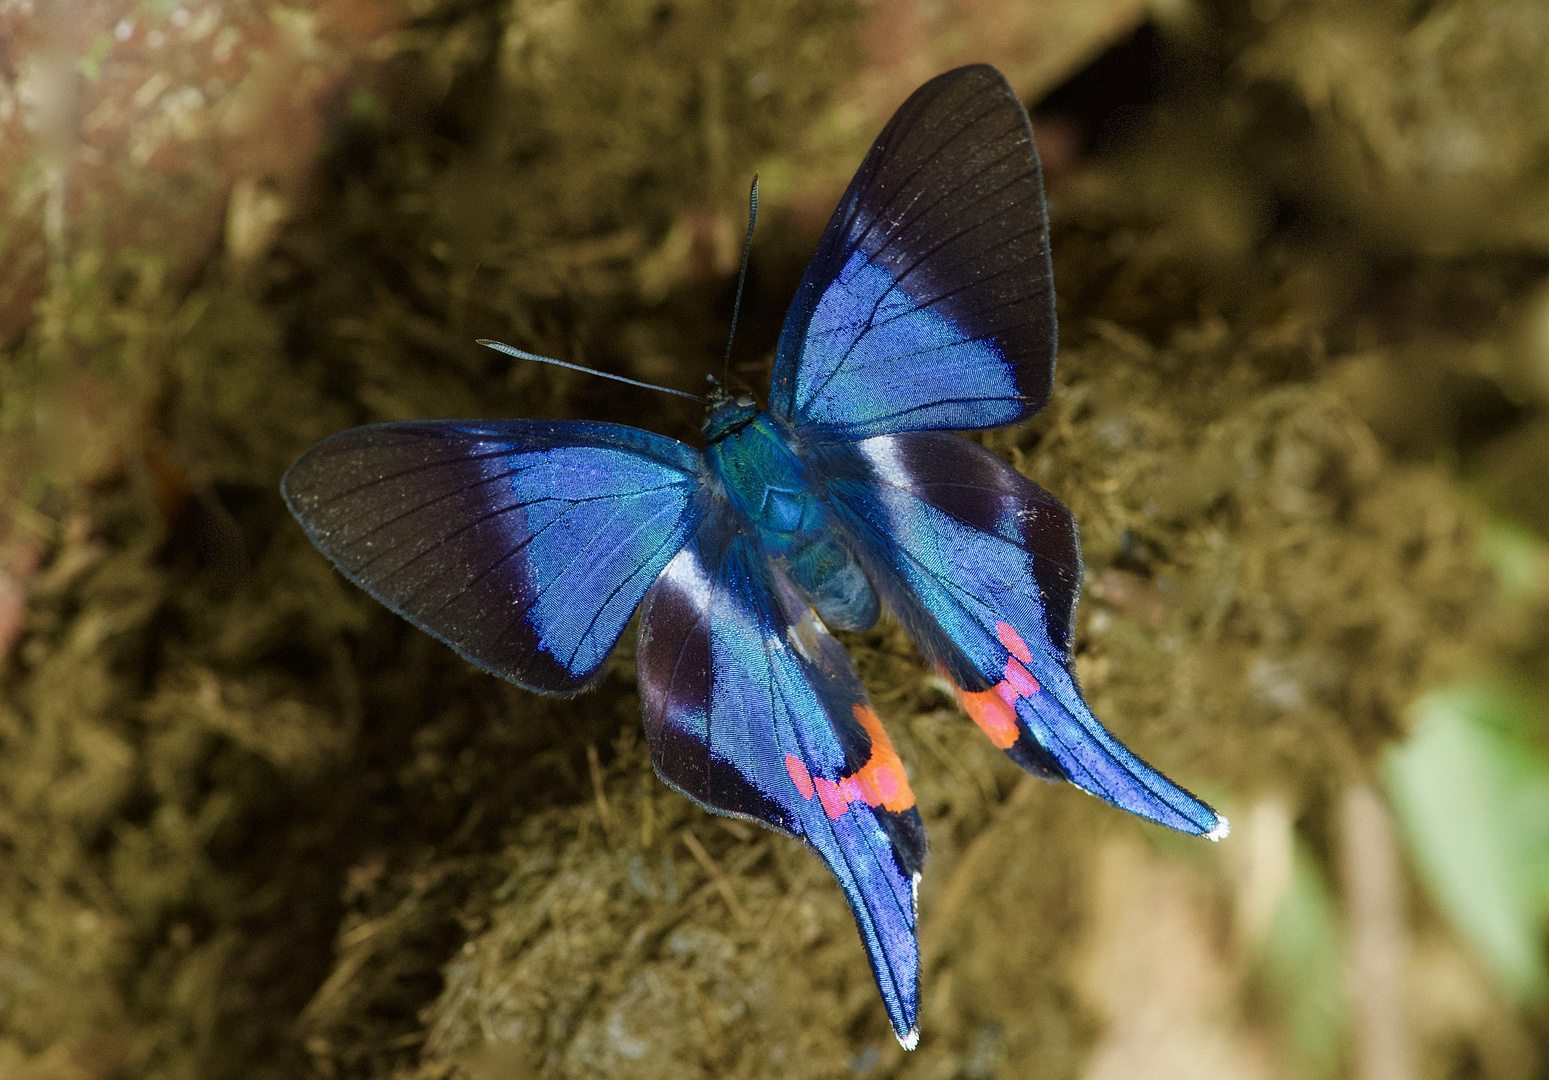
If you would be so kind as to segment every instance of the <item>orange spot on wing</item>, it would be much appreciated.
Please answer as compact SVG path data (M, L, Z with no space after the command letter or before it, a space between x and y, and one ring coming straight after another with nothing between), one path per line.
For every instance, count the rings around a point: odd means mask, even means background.
M871 754L867 762L855 775L861 799L873 807L880 805L892 812L900 812L915 806L915 801L903 765L873 709L863 704L855 704L851 712L867 733L871 742Z
M1007 749L1016 742L1019 734L1014 711L998 692L1006 684L1002 683L989 690L978 692L969 692L954 686L959 701L964 710L998 748Z
M1002 644L1013 656L1024 664L1031 663L1032 657L1029 647L1014 628L1004 621L999 621L996 627L997 635Z
M1002 642L1012 655L1007 658L1003 679L987 690L971 692L953 684L958 699L964 710L998 748L1007 749L1016 743L1020 735L1016 709L1019 700L1036 695L1041 689L1040 683L1022 663L1018 656L1030 661L1030 653L1024 641L1008 623L997 623L997 632Z
M792 754L786 754L785 765L794 785L804 799L818 798L829 819L837 819L845 813L851 803L862 802L873 808L880 806L892 812L900 812L915 806L915 800L902 763L874 711L865 705L858 704L853 707L853 715L866 731L871 743L871 753L867 763L853 774L833 781L821 776L814 777L801 759Z

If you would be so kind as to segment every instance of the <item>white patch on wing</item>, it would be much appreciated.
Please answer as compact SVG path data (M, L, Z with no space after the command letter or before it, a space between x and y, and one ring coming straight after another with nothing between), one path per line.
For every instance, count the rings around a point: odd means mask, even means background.
M871 465L880 480L886 483L899 486L907 486L912 478L899 452L897 440L890 436L880 436L859 441L855 446Z
M708 610L711 604L712 582L699 558L695 547L691 544L674 557L662 573L661 580L686 596L694 607L700 611Z

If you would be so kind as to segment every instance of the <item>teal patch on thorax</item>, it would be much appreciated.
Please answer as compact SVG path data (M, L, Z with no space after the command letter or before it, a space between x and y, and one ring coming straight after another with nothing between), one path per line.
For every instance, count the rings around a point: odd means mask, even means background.
M784 574L803 592L829 627L862 630L874 624L880 607L874 592L807 473L776 421L766 412L749 419L718 415L705 462L721 482L728 499L754 525L762 545Z

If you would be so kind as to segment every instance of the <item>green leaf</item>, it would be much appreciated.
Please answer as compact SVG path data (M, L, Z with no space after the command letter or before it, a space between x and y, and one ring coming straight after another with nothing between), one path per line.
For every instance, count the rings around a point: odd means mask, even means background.
M101 76L101 65L113 47L112 35L104 32L96 36L86 54L78 59L77 66L83 77L89 81L97 81Z
M1482 531L1478 541L1480 553L1491 568L1502 589L1508 596L1534 598L1542 597L1549 582L1549 546L1536 534L1523 526L1501 519L1493 519Z
M1429 693L1413 706L1413 735L1388 753L1383 773L1386 785L1418 870L1435 901L1509 991L1523 1001L1541 995L1549 982L1544 971L1541 930L1549 895L1549 759L1533 739L1537 717L1531 700L1500 681L1479 681Z

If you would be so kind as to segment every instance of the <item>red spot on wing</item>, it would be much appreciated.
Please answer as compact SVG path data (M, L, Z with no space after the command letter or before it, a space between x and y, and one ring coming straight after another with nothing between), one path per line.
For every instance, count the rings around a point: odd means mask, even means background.
M1032 659L1030 649L1015 629L1004 621L999 621L996 627L997 635L1002 644L1013 656L1024 664L1031 663Z
M906 776L899 770L878 770L873 779L877 797L884 806L890 806L899 800L907 797L909 806L913 804L912 791L909 790Z
M793 783L804 799L809 800L815 795L813 780L807 767L799 758L792 754L787 754L785 758L785 765Z

